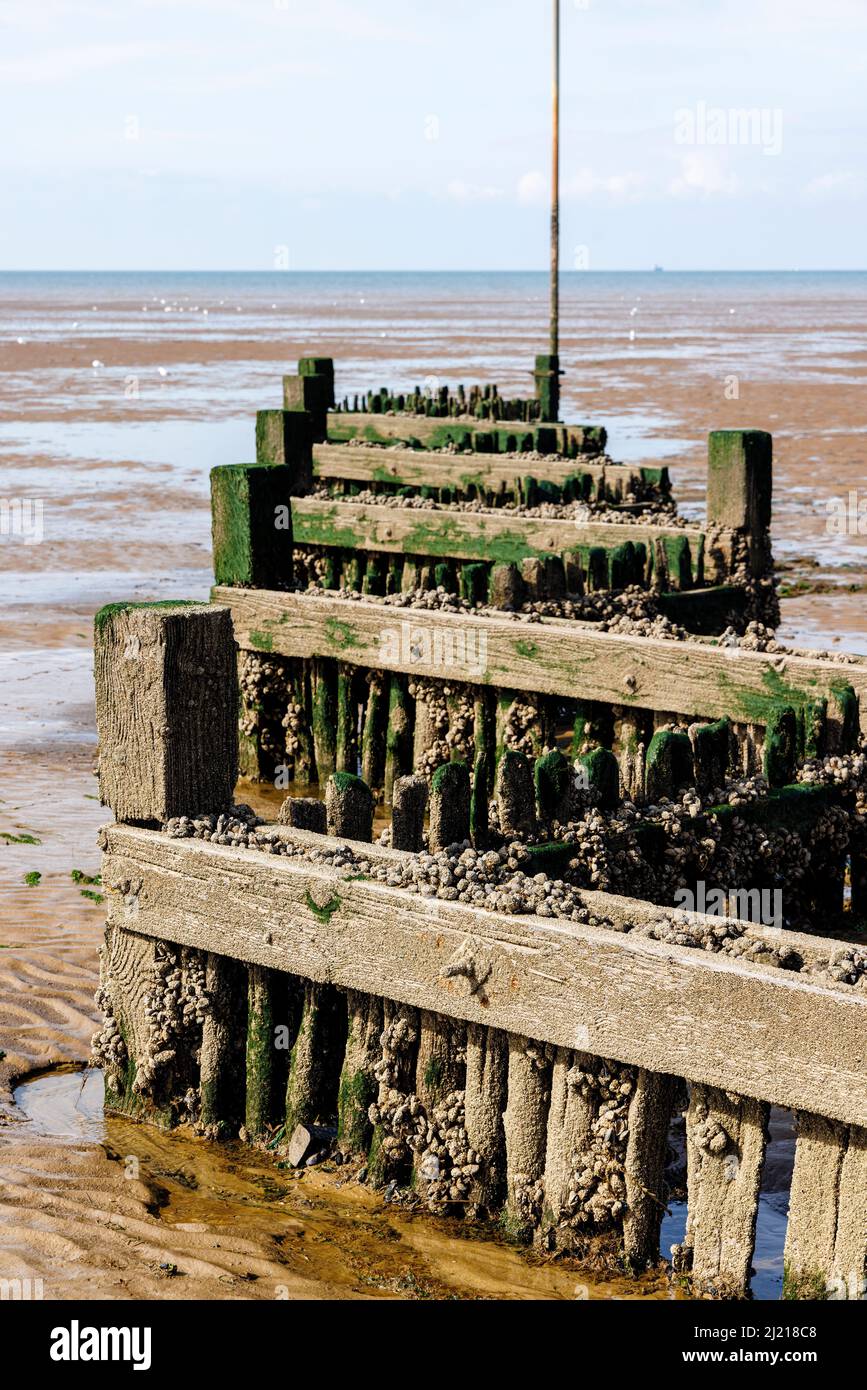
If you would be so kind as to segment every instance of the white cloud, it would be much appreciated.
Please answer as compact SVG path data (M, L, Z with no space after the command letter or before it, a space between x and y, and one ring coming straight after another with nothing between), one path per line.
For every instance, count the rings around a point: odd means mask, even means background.
M549 196L549 184L541 172L534 170L526 173L519 179L517 187L517 194L519 202L530 205L543 203L547 201Z
M44 82L53 83L85 73L154 58L172 51L167 44L151 41L138 41L118 44L95 44L47 50L27 57L0 60L0 80L27 84Z
M601 175L586 166L570 176L563 182L562 189L565 198L580 198L599 195L615 201L632 201L642 196L646 189L648 181L645 175L630 171L608 175Z
M446 191L448 198L454 201L467 203L493 201L503 197L503 190L495 186L482 186L458 180L449 183Z
M805 186L804 193L808 199L819 201L835 199L848 199L861 197L867 187L864 176L860 173L850 170L831 172L813 179Z
M676 197L709 196L731 196L737 193L739 186L736 176L728 172L720 158L715 154L704 151L687 154L680 161L680 173L669 183L669 192Z
M224 93L243 90L262 90L285 81L289 77L324 77L327 70L322 65L297 61L267 63L246 68L239 65L223 72L201 70L197 75L191 77L185 73L168 80L160 77L160 89L166 91L192 93L202 95Z
M595 197L615 201L632 201L642 196L646 189L648 180L645 176L630 171L607 175L600 174L588 167L583 167L574 173L561 178L561 200ZM525 204L546 204L550 196L550 185L545 176L538 171L531 171L522 176L517 187L518 201Z

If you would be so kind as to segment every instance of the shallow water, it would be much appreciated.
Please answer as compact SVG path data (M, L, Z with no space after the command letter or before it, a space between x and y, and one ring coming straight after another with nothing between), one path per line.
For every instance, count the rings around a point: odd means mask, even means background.
M25 1129L62 1155L63 1147L90 1146L108 1151L129 1167L134 1159L136 1179L153 1188L160 1225L184 1233L227 1231L248 1239L276 1243L294 1269L298 1257L284 1246L303 1238L302 1275L325 1283L339 1296L423 1298L575 1300L673 1298L665 1276L607 1280L590 1278L573 1260L552 1261L514 1247L458 1223L384 1204L382 1198L328 1165L297 1175L239 1144L215 1145L174 1130L170 1136L150 1127L103 1115L101 1073L65 1068L25 1079L16 1089L13 1098L28 1122ZM178 1272L185 1273L182 1256L177 1257ZM170 1230L161 1237L170 1246Z
M28 1130L56 1146L86 1144L137 1157L145 1181L157 1182L166 1194L159 1219L173 1225L194 1221L236 1225L245 1231L272 1225L289 1211L310 1218L310 1199L339 1247L357 1240L358 1202L362 1198L377 1259L379 1239L392 1240L394 1231L428 1261L424 1273L414 1276L431 1287L452 1288L436 1296L527 1298L673 1298L666 1280L653 1274L641 1280L604 1280L589 1276L573 1261L550 1263L493 1240L468 1234L459 1222L403 1212L353 1182L341 1182L341 1171L307 1170L302 1177L291 1175L252 1150L237 1144L214 1145L177 1131L169 1134L104 1114L102 1073L94 1069L65 1068L35 1075L17 1086L13 1099L28 1122ZM791 1124L785 1112L773 1111L765 1186L759 1208L752 1294L758 1301L780 1298L791 1153ZM686 1202L671 1202L662 1224L660 1247L664 1256L684 1237ZM383 1272L382 1284L403 1275ZM479 1261L484 1269L484 1282L478 1285Z

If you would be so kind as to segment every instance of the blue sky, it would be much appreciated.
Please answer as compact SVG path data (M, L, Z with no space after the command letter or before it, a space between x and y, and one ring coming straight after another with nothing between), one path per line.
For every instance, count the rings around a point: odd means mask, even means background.
M3 191L0 243L1 268L457 268L543 268L546 258L551 13L548 0L309 0L0 0L0 169ZM852 268L864 266L867 217L867 0L563 0L562 264L567 268Z

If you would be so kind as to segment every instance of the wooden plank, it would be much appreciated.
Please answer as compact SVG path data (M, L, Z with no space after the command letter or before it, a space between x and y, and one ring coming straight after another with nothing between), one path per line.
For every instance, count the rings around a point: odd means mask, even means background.
M217 586L211 600L231 607L238 646L290 656L340 656L354 664L438 678L662 711L711 720L724 718L763 725L781 705L801 706L849 683L861 702L861 728L867 732L867 660L844 663L812 657L776 656L700 642L685 643L602 632L593 624L551 619L528 625L515 619L397 608L371 602Z
M430 486L459 488L465 492L470 486L496 491L501 487L514 487L517 481L527 476L559 484L578 474L589 475L597 485L605 482L625 492L642 481L641 469L631 465L594 462L587 458L531 460L475 453L459 455L399 448L384 448L321 443L313 445L313 476L320 479L387 483L397 486Z
M544 454L561 453L565 455L603 453L606 441L606 432L603 427L573 424L478 419L470 416L460 417L328 411L326 423L326 437L329 442L338 443L361 440L376 444L402 443L414 449L434 449L453 443L463 446L479 437L478 451L506 452L530 446Z
M657 539L689 539L694 573L703 536L696 527L680 528L630 522L599 523L541 519L508 512L463 512L447 508L419 509L329 501L307 496L292 500L292 531L295 544L379 551L472 560L519 563L522 559L542 553L564 554L581 546L614 547L626 541L652 543Z
M103 880L109 896L109 925L388 998L397 1002L688 1079L791 1108L817 1110L848 1123L867 1125L867 996L811 977L591 926L499 914L418 896L313 864L113 824L103 831ZM663 910L636 902L635 919Z
M627 930L649 922L672 921L700 926L707 921L705 915L678 908L670 908L608 892L586 889L581 894L584 905L593 913L606 918L616 930ZM820 968L828 959L829 953L843 947L843 942L786 929L785 944L798 954L809 969ZM305 852L312 850L322 852L336 851L346 844L346 839L285 824L278 823L267 825L283 841ZM372 864L385 866L406 864L413 852L371 842L363 845L363 856ZM743 919L746 939L778 946L780 934L777 928L765 926Z

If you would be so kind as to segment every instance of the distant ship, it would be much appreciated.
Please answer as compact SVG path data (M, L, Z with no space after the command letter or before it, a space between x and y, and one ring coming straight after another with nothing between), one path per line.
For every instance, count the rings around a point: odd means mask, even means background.
M663 273L664 268L660 265L657 264L653 266L654 273Z

